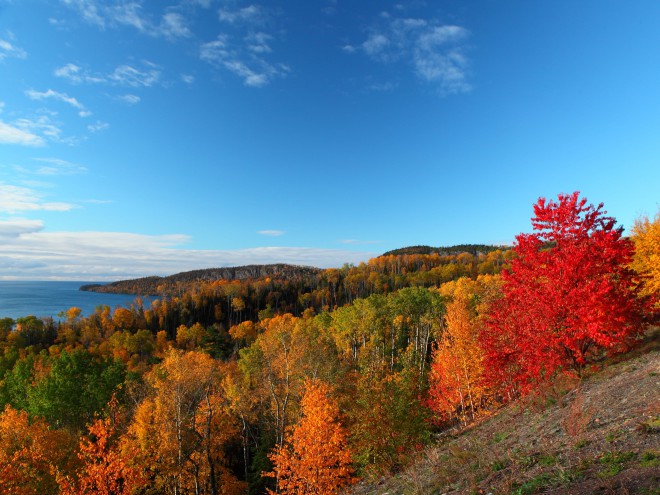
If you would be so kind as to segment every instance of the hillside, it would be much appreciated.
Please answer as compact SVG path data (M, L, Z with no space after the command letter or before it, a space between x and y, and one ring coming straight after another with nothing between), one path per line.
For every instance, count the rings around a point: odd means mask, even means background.
M169 286L194 282L209 282L221 280L244 280L275 276L287 278L306 277L314 277L322 271L318 268L283 264L272 264L268 265L252 265L233 267L210 268L183 272L164 277L153 276L114 282L107 284L93 284L81 286L79 290L106 293L114 293L148 295L156 295L160 293L159 286Z
M154 276L118 281L107 284L91 284L81 286L79 290L106 293L129 294L154 296L179 294L184 286L191 290L195 284L223 281L239 281L246 282L268 278L276 278L282 281L301 283L313 287L330 274L335 273L342 278L351 278L365 284L363 279L373 272L395 276L402 276L402 270L408 273L421 272L420 280L408 281L398 280L388 284L394 288L400 288L409 285L420 285L427 286L436 285L465 275L474 276L478 273L498 273L509 256L510 247L475 244L462 244L448 247L412 246L390 251L357 266L347 265L340 269L322 269L313 267L282 264L255 265L201 269L179 273L164 277ZM440 273L439 267L444 267L446 272ZM360 297L368 295L364 290ZM423 275L427 272L432 272L430 276Z
M352 495L420 494L514 494L519 495L540 493L557 495L606 494L659 494L660 490L660 331L658 327L644 346L586 377L580 385L575 381L559 383L524 402L511 404L492 416L464 431L443 433L436 444L420 453L415 464L393 477L359 485Z
M464 253L468 253L473 255L486 254L498 250L504 251L512 248L508 246L502 246L478 244L461 244L459 245L440 247L435 247L423 245L405 247L389 251L381 256L420 254L429 254L452 255Z

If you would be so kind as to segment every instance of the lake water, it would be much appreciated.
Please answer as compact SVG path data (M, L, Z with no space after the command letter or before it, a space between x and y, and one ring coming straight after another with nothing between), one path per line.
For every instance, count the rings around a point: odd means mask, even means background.
M80 291L78 287L95 282L67 281L63 282L45 281L0 281L0 318L9 317L14 319L21 317L32 315L39 317L51 317L58 319L57 314L74 306L82 309L83 317L92 314L97 306L106 305L113 309L117 306L127 306L134 302L136 296L130 295L109 294ZM149 307L152 298L143 298L145 308Z

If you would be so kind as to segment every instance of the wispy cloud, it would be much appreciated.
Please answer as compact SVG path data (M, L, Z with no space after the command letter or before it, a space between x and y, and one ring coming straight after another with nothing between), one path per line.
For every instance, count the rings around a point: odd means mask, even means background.
M397 83L390 81L386 81L388 82L374 83L368 86L371 91L382 92L392 92L398 87Z
M88 125L86 129L90 132L95 133L101 132L107 130L110 126L111 125L106 122L98 121L96 123Z
M219 19L226 27L220 35L214 40L201 44L199 53L201 59L217 67L228 71L241 78L246 86L255 87L262 87L267 85L277 78L285 77L290 69L285 64L272 62L267 59L274 53L273 44L276 40L274 35L265 30L276 23L277 16L274 12L259 5L253 4L242 8L220 8L219 13Z
M141 98L139 96L132 94L124 94L126 95L121 95L117 97L117 99L129 105L134 105L140 102Z
M14 215L18 213L37 211L68 211L76 207L72 204L63 202L50 202L44 201L43 197L40 193L33 189L4 183L0 182L0 212Z
M193 35L188 27L186 18L182 14L174 12L170 12L163 15L161 24L159 30L164 36L172 38L187 37Z
M54 75L58 77L64 78L75 84L86 83L106 83L129 87L152 87L160 81L161 71L157 65L147 61L143 61L141 67L124 64L117 67L111 72L106 74L94 73L75 64L70 63L58 68L54 71Z
M67 64L58 68L54 72L55 76L67 79L71 82L78 84L83 82L88 83L100 83L106 81L106 77L92 74L77 65L72 63Z
M149 87L157 83L160 77L160 71L154 64L146 63L148 67L146 70L140 70L128 65L124 65L117 67L113 73L108 76L109 79L123 86L138 87Z
M463 93L470 91L472 87L468 80L469 61L466 54L469 31L461 26L445 25L433 20L405 17L396 17L384 12L376 24L371 27L367 39L356 45L344 45L343 50L348 53L361 52L373 60L385 64L401 63L409 65L419 79L427 83L436 85L442 94Z
M179 234L155 236L118 232L51 232L41 231L41 224L7 226L7 231L17 235L0 244L0 279L24 279L115 280L150 275L165 275L189 270L214 267L254 264L285 263L321 267L338 267L346 263L357 263L368 260L375 253L303 247L269 247L234 250L188 250L180 247L190 240L188 236Z
M62 0L64 4L77 9L85 21L97 25L101 27L105 27L105 21L98 8L94 0Z
M63 132L59 123L53 121L50 115L46 114L43 114L32 117L25 117L14 120L13 125L25 133L38 136L39 139L38 144L45 144L45 140L72 145L76 143L77 139L73 137L62 137Z
M218 11L220 20L231 24L242 23L247 23L251 25L260 24L264 24L269 17L269 15L263 6L253 4L239 9L222 8Z
M0 62L7 58L16 58L23 59L27 57L27 53L21 48L6 39L0 39Z
M231 38L227 35L221 33L216 40L203 44L200 49L200 59L225 69L241 78L246 86L255 87L262 87L267 85L275 78L285 76L289 71L288 67L282 64L273 65L260 56L263 51L261 53L250 49L251 44L244 45L232 43Z
M83 173L87 172L87 168L81 165L57 158L35 158L34 160L40 163L39 167L35 171L36 174L41 175L71 175Z
M285 231L279 230L261 230L257 232L257 233L261 235L268 236L276 237L277 236L281 236L285 234Z
M13 126L2 121L0 121L0 144L13 144L27 146L43 146L45 143L42 137L30 131Z
M254 53L260 54L271 53L272 51L269 43L273 40L273 36L263 32L256 32L254 33L250 33L245 37L246 45L248 50Z
M67 94L59 92L49 89L45 92L41 92L31 89L24 92L30 99L35 100L52 99L66 103L79 110L78 114L82 117L89 117L92 113L88 110L87 110L83 104L79 102L76 98L68 96Z
M64 4L76 10L84 21L102 29L127 27L132 28L143 34L154 37L162 37L172 39L191 36L186 17L180 12L175 11L173 7L169 7L159 16L150 15L144 11L142 1L135 0L131 1L108 1L103 3L92 0L62 0Z

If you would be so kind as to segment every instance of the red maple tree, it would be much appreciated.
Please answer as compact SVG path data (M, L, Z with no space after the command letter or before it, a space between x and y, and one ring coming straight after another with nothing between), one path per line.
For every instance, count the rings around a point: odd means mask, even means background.
M517 256L512 260L510 270L503 272L503 298L492 309L489 322L481 338L487 354L487 367L490 381L509 390L518 390L525 393L538 381L551 377L560 369L581 371L593 356L602 351L619 349L640 330L639 307L634 293L633 274L628 267L633 251L632 243L622 236L622 227L617 227L615 218L606 215L601 202L596 208L576 193L560 194L557 202L540 198L534 206L533 233L517 235L514 247Z

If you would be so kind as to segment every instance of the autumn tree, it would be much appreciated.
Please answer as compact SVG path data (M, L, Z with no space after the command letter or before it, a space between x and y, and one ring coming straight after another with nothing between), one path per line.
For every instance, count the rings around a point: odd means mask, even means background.
M132 458L135 453L128 449L124 451L119 444L114 418L109 417L102 419L98 419L88 426L88 434L80 439L78 457L82 464L76 476L59 476L58 481L61 495L129 495L147 482L142 470L132 463Z
M484 317L493 301L500 296L500 276L481 275L475 280L465 277L442 285L438 291L449 300L444 318L444 327L434 349L429 380L429 392L428 405L434 413L436 421L443 422L457 419L465 423L472 419L489 404L491 390L483 383L484 363L484 354L479 338L484 322Z
M228 471L225 450L226 445L236 434L236 425L228 410L228 402L221 388L221 371L217 362L206 354L194 351L185 353L172 348L167 354L163 362L146 375L145 379L151 390L137 408L129 431L130 443L136 447L140 464L148 470L155 488L169 493L182 494L192 492L214 495L239 493L245 487Z
M660 210L652 222L647 217L643 217L637 220L634 225L632 231L632 240L635 247L635 251L631 267L642 277L640 291L640 296L644 296L649 297L656 310L660 310Z
M333 372L336 352L329 337L311 318L298 318L288 313L260 321L263 330L251 346L240 351L239 365L244 374L248 377L253 387L253 393L266 401L264 412L277 444L282 446L287 428L299 414L299 407L305 379L312 377L326 377Z
M280 493L286 495L332 495L342 493L342 489L355 482L351 465L351 453L348 447L346 431L339 421L339 408L330 395L331 391L329 385L319 380L307 380L305 387L305 393L302 400L302 418L288 434L284 445L280 446L269 456L275 466L273 471L266 475L276 479L278 492L267 490L269 494Z
M52 430L43 419L38 418L30 422L26 411L19 411L7 405L0 417L0 492L4 495L40 495L46 493L56 493L57 489L56 476L67 464L72 445L71 437L65 430Z
M503 299L494 307L483 341L487 354L487 367L492 381L511 389L519 388L522 392L528 391L536 381L550 378L560 369L580 370L594 355L603 350L615 350L639 330L637 302L634 298L632 272L628 268L632 253L632 242L622 237L622 228L616 226L615 219L606 215L602 204L594 207L576 193L560 194L557 202L540 198L534 206L533 233L517 235L514 249L516 256L511 263L511 269L503 272Z

